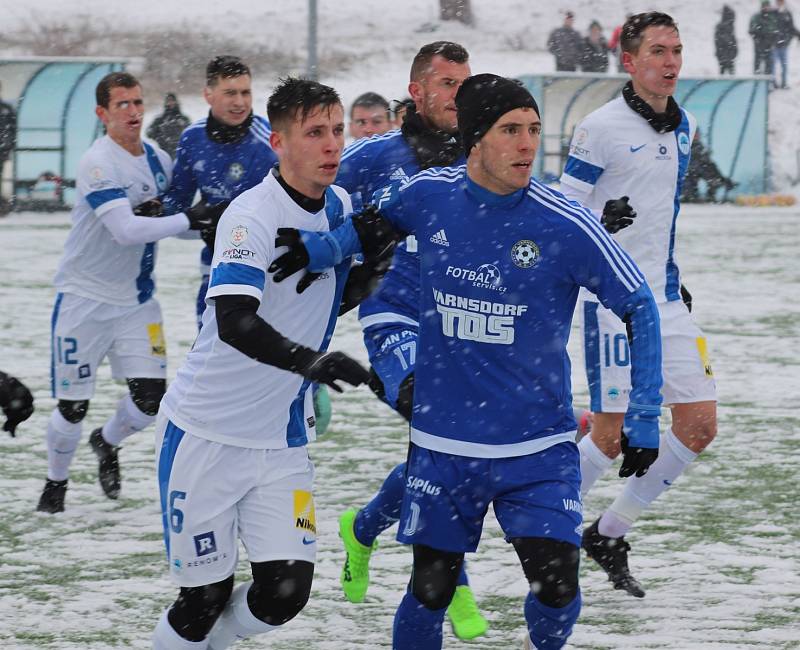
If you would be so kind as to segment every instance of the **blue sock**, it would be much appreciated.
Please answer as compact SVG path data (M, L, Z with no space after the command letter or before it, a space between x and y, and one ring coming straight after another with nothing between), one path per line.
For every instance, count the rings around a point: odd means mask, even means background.
M356 539L365 546L371 546L379 534L399 521L403 496L405 488L405 480L406 464L402 463L394 468L384 481L379 491L373 499L356 514L354 529Z
M469 584L467 575L466 570L466 560L462 564L460 572L458 578L457 582L457 586L468 586Z
M581 607L581 597L580 593L566 606L562 608L554 608L543 605L530 591L525 602L524 610L530 636L534 646L539 650L557 650L563 647L571 634L574 625L578 618Z
M406 593L395 615L393 629L393 650L441 650L443 641L443 624L446 608L435 610L429 610L418 601L410 591Z

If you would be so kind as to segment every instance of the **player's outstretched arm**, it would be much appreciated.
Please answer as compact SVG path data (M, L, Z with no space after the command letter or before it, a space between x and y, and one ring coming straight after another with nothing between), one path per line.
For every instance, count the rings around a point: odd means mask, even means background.
M343 381L355 386L369 381L369 372L355 360L340 352L321 352L301 345L285 337L257 315L259 301L251 296L239 295L223 295L215 298L215 312L220 339L249 357L266 364L299 374L314 382L325 384L342 393L341 387L335 382Z
M16 378L0 371L0 408L7 419L2 428L14 438L16 428L20 423L28 419L34 413L33 397L29 389Z

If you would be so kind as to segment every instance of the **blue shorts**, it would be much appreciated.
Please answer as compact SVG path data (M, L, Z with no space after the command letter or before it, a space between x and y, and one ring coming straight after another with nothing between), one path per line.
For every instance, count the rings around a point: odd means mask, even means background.
M396 409L399 390L402 383L415 369L418 328L412 325L397 323L370 326L364 330L364 341L368 352L370 363L383 384L385 395L385 400L391 407Z
M507 540L519 537L546 537L580 546L582 533L582 516L580 464L577 446L571 442L563 442L531 455L496 459L473 458L437 452L412 445L407 466L406 483L397 538L401 543L426 545L439 550L454 552L475 552L480 539L483 523L490 503Z

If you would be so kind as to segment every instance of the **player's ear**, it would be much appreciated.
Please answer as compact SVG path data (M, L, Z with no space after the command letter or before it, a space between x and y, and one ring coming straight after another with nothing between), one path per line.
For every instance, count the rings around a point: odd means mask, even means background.
M203 92L203 93L205 99L210 106L211 103L211 98L212 90L209 86L205 86Z
M635 72L635 65L633 59L633 55L629 52L625 52L623 51L621 60L623 67L625 71L631 74Z
M282 140L282 135L279 131L273 130L271 131L269 139L270 146L278 155L280 152L280 148L281 150L283 145Z
M95 109L96 116L100 119L103 124L107 124L106 109L103 107L98 105Z

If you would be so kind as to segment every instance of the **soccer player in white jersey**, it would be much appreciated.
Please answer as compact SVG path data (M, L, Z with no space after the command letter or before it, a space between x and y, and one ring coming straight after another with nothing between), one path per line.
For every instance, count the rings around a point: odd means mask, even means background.
M151 276L154 265L157 240L193 229L200 230L213 226L222 211L201 204L180 213L154 219L135 215L132 207L151 200L168 188L171 175L171 160L165 152L141 139L144 106L140 82L129 73L117 72L106 75L96 86L96 113L106 128L106 135L96 140L80 161L76 178L76 202L71 215L73 223L55 279L57 293L52 318L51 388L58 402L47 427L48 468L47 479L37 510L52 513L63 511L69 468L80 438L83 420L94 392L98 367L107 355L111 361L113 377L127 380L129 390L110 419L91 433L90 444L99 459L100 484L107 497L117 499L121 487L117 446L127 437L152 423L165 388L166 358L160 306L152 296L156 286Z
M325 273L309 277L306 293L299 294L291 284L265 286L266 269L283 247L275 241L280 228L299 227L326 231L339 225L352 210L348 193L333 184L344 143L344 111L336 91L319 83L291 78L281 82L268 101L267 111L273 130L269 141L280 162L261 183L233 200L219 224L201 333L161 403L157 428L157 462L164 530L170 573L181 592L159 621L154 632L155 649L226 648L237 639L268 632L291 620L304 606L310 594L316 550L316 527L312 488L314 469L305 445L316 437L311 382L324 383L339 391L336 380L356 385L369 380L368 371L341 352L327 353L351 258ZM253 577L233 590L239 537L246 546Z
M645 592L628 570L626 533L644 510L681 475L684 470L716 436L716 390L704 336L681 299L681 284L674 248L681 187L696 126L695 118L676 104L673 96L682 62L682 46L678 27L669 15L651 11L628 18L621 31L622 63L631 78L621 96L588 115L576 128L560 186L566 196L598 211L609 200L625 194L638 215L632 225L614 236L644 272L658 304L661 320L663 351L664 403L672 409L672 427L662 435L657 459L645 476L622 471L620 475L629 477L621 493L604 514L585 531L582 546L604 569L615 587L641 598ZM586 293L578 306L583 331L585 356L594 420L591 434L580 442L583 495L608 468L627 441L619 435L630 391L630 355L625 324Z

